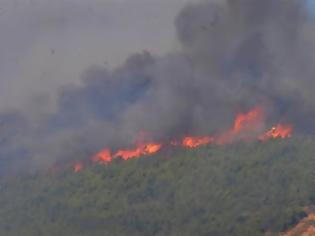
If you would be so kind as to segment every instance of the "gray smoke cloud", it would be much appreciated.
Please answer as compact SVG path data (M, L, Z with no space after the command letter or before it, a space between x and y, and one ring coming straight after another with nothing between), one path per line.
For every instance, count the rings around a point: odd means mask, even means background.
M39 96L41 101L44 93L46 97L46 103L43 107L44 111L55 109L56 97L56 90L61 86L67 83L80 83L80 76L90 65L105 65L110 68L119 66L129 54L146 49L158 54L162 54L174 46L176 37L172 23L173 19L177 13L187 0L135 0L131 1L125 0L57 0L53 1L47 0L0 0L0 30L1 34L0 51L0 110L15 108L29 110L28 106L32 106L33 100L37 101Z
M220 132L230 126L237 112L246 111L253 106L262 104L268 113L269 123L280 122L290 122L294 124L297 132L314 133L315 99L313 91L315 87L314 71L315 23L305 1L297 0L210 0L192 4L187 4L176 17L175 24L177 37L180 44L179 50L170 51L163 56L158 56L148 51L130 55L123 65L113 69L93 64L80 75L80 83L61 86L58 91L55 109L39 113L41 107L45 108L49 102L42 96L33 97L26 111L18 109L3 113L0 152L2 162L7 163L9 156L10 162L22 166L48 166L59 160L67 160L73 158L85 158L106 146L114 148L130 145L139 131L147 131L151 139L158 140L172 139L187 134L208 134Z

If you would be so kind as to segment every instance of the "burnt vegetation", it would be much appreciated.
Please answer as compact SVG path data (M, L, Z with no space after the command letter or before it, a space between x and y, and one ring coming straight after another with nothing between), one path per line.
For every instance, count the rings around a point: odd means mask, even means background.
M263 235L267 232L282 232L289 228L305 216L304 207L313 205L315 197L315 139L307 137L296 137L285 140L274 140L263 143L259 142L249 143L236 143L225 146L209 145L196 149L171 148L153 156L123 161L117 159L107 165L93 165L77 173L67 170L52 174L36 173L4 178L0 180L0 235L13 236L21 235L26 236L51 236L56 235L75 236L174 235L235 235L246 236Z

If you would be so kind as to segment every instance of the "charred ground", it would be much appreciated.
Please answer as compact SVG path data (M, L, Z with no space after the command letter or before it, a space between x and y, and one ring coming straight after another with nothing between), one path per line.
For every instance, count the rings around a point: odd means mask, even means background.
M25 236L68 235L84 236L109 235L219 235L262 235L268 232L283 232L305 216L303 209L315 202L315 139L306 137L283 140L274 140L263 143L257 142L249 144L237 143L225 146L208 145L194 150L179 148L171 148L153 156L125 161L115 160L109 165L98 165L87 168L78 173L67 171L52 175L45 173L11 177L0 181L0 235L14 236L21 235Z

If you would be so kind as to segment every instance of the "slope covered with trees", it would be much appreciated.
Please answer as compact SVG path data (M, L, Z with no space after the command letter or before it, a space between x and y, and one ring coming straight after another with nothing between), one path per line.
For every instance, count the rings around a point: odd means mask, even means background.
M108 165L98 165L87 168L78 173L66 171L54 175L40 173L29 175L18 176L0 180L0 235L13 236L107 236L190 235L235 235L246 236L263 235L267 232L283 232L305 216L304 207L312 205L315 201L315 139L303 137L286 140L278 140L262 143L258 142L249 144L241 143L224 146L209 145L195 150L174 148L162 152L155 156L125 161L116 160Z

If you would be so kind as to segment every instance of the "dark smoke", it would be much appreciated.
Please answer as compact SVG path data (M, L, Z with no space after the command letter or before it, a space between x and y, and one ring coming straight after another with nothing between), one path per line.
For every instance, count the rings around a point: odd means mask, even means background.
M244 111L256 105L263 105L268 113L269 123L280 122L292 122L299 133L314 133L315 129L315 81L313 77L315 73L315 23L306 6L305 1L299 0L211 0L186 6L177 17L175 22L178 38L182 46L180 52L172 52L162 57L156 57L147 52L131 55L122 67L112 70L93 66L82 75L83 84L79 86L70 85L60 89L57 110L49 114L28 115L18 111L1 114L0 162L3 169L16 169L27 166L35 167L51 165L57 161L75 158L85 158L106 146L119 147L131 144L139 131L146 131L151 139L157 140L178 137L185 134L209 134L218 132L229 127L236 113Z

